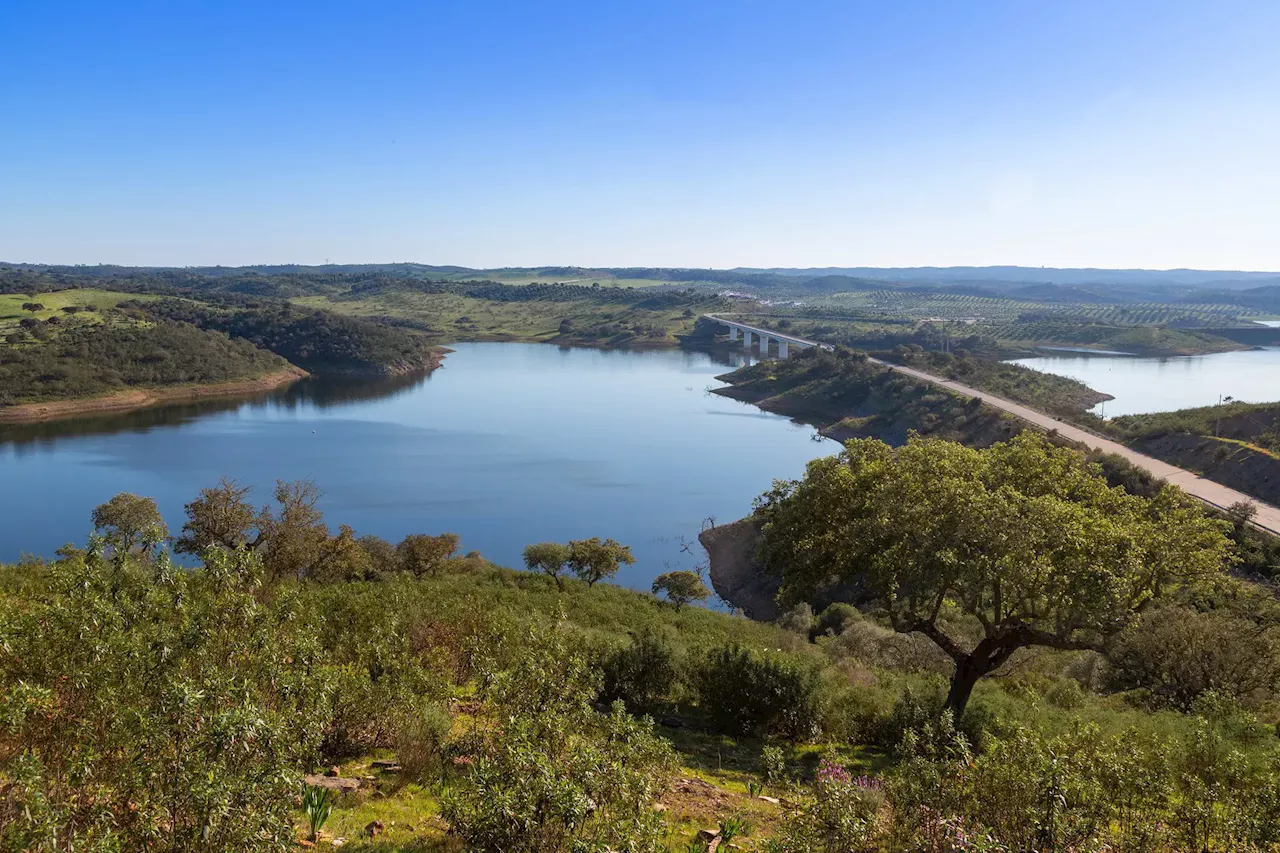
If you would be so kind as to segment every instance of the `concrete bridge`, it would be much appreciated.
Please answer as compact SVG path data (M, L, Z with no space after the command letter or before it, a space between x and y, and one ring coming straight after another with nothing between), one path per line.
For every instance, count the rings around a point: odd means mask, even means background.
M957 382L912 368L869 358L873 362L904 374L971 398L977 398L1042 430L1055 432L1067 439L1095 450L1119 456L1144 469L1158 479L1174 484L1208 505L1223 510L1237 503L1251 503L1257 510L1253 525L1280 537L1280 508L1186 470L1137 452L1124 445L1002 397L975 389ZM750 350L753 335L761 357L769 357L769 340L777 340L779 358L786 358L790 348L819 347L831 349L830 345L808 340L753 326L725 317L707 314L703 318L730 327L730 340L736 340L742 334L745 349Z
M743 349L750 351L754 345L763 359L769 357L772 342L776 343L777 356L783 359L787 358L791 349L796 348L819 347L832 348L827 345L772 330L765 329L725 317L714 315L703 315L705 319L729 327L729 341L743 340Z

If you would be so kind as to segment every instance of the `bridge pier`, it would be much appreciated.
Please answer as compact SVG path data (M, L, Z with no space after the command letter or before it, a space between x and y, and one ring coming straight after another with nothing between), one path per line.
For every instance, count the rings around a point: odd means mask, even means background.
M769 358L771 340L777 342L777 357L781 359L788 358L792 347L800 347L809 345L798 342L792 343L781 337L759 332L720 320L728 329L728 339L731 343L742 339L744 351L757 350L761 358Z

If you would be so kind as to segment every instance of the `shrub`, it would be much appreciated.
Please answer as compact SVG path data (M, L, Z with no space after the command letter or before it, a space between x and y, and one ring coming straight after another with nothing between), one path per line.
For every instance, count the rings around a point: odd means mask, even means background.
M793 633L810 636L814 627L814 616L812 608L807 602L802 602L783 614L775 623L781 628Z
M767 746L762 749L761 761L765 782L770 785L776 785L784 781L787 777L787 764L786 753L782 748L775 746Z
M397 760L402 768L398 779L404 781L426 781L439 775L444 766L445 746L452 724L452 718L447 709L437 703L423 703L420 707L403 712L397 722L394 741Z
M310 625L298 616L289 596L274 598L263 588L261 563L247 554L212 553L203 571L179 570L162 555L153 565L106 560L93 550L51 565L44 595L17 604L0 598L0 779L0 849L46 851L73 849L150 850L159 845L181 850L255 851L292 842L298 767L314 761L326 718L323 671Z
M881 782L868 777L852 777L845 768L824 760L819 767L816 779L808 796L790 808L781 831L768 844L769 853L859 853L876 849L872 846L877 830L877 817L884 799Z
M1200 694L1210 690L1237 698L1244 698L1255 692L1272 691L1280 677L1280 638L1275 629L1229 613L1214 612L1206 613L1171 607L1158 610L1144 616L1138 626L1122 637L1111 654L1111 687L1118 689L1146 688L1157 702L1187 709Z
M824 687L824 700L821 704L822 710L822 730L827 737L839 741L853 743L863 743L874 742L879 735L882 722L889 714L893 700L889 691L874 684L851 683L846 679L841 679L841 683L833 683L833 677Z
M875 740L881 745L890 748L898 747L907 735L930 727L939 719L945 702L945 688L940 680L929 680L919 684L907 686L894 704L888 716L880 722Z
M852 605L841 602L830 604L820 615L811 627L811 638L826 636L840 636L850 624L862 619L861 613Z
M449 686L448 661L418 646L413 603L416 583L404 575L379 583L354 583L316 587L309 599L308 618L321 627L320 642L329 665L325 689L333 712L324 732L323 757L333 760L395 745L398 729L407 714L420 713L425 704L444 700Z
M921 635L913 633L905 634L883 627L863 618L856 618L845 622L845 627L839 635L827 642L826 649L836 659L851 658L876 667L914 672L918 671L949 675L954 666L953 661L938 649L936 645Z
M482 738L469 772L446 792L441 811L468 850L497 853L548 853L609 848L640 853L660 850L661 818L652 806L673 760L669 745L653 734L651 723L631 718L617 702L608 714L598 714L591 705L598 688L585 655L570 648L563 634L530 634L513 668L480 674L486 696L500 708L500 729Z
M730 645L709 651L698 665L694 680L698 703L719 730L738 735L774 735L793 740L801 740L814 736L818 732L820 678L817 669L811 662L783 653L767 653Z
M674 647L660 635L651 631L646 631L634 636L629 645L606 654L601 665L603 684L600 697L607 705L620 700L631 713L653 713L671 694L678 681L679 669Z
M1081 723L1055 736L1024 728L994 740L985 754L974 756L946 714L940 724L907 734L888 788L895 815L894 835L907 849L940 853L958 849L1040 851L1077 850L1151 851L1245 851L1269 849L1280 839L1280 803L1274 793L1275 752L1266 763L1248 759L1222 728L1205 720L1185 737L1164 737L1131 730L1107 737L1095 726ZM952 846L962 835L969 838L970 847Z

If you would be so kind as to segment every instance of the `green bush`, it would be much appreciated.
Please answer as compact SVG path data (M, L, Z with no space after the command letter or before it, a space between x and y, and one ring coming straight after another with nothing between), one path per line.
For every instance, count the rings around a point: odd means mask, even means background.
M839 637L849 624L862 619L862 615L853 605L841 602L837 602L828 606L817 618L813 624L810 633L812 638L827 636Z
M876 733L876 742L887 748L897 748L909 733L927 728L939 719L945 702L945 686L940 679L930 679L915 685L907 685L894 704L888 716L881 720Z
M934 851L969 849L1032 851L1087 850L1140 851L1241 851L1270 849L1280 838L1280 805L1274 789L1275 750L1272 744L1269 758L1248 757L1224 729L1205 720L1184 736L1169 738L1135 729L1108 736L1092 725L1079 723L1054 736L1025 727L995 739L981 756L971 753L963 736L944 717L942 723L907 734L888 791L896 815L892 835L908 849ZM976 848L947 847L964 834Z
M1110 654L1110 686L1116 690L1145 689L1157 703L1187 708L1207 690L1240 699L1259 694L1268 695L1280 681L1280 634L1272 627L1239 615L1221 612L1200 613L1189 609L1168 607L1146 614L1135 628L1124 635Z
M38 851L85 849L137 851L165 848L198 851L255 851L292 842L299 768L315 760L327 717L323 665L311 630L289 596L272 596L263 588L261 564L245 554L211 554L203 571L178 570L163 556L152 565L105 560L93 549L50 567L44 595L23 601L0 599L0 780L0 849Z
M768 844L768 853L859 853L872 850L875 837L878 833L878 815L885 799L879 781L866 777L854 778L842 767L823 760L819 767L815 781L807 795L791 803L781 831Z
M467 849L484 853L547 853L609 849L642 853L660 850L661 817L652 807L673 762L669 745L652 733L651 723L628 716L619 702L605 715L592 708L598 687L586 655L574 649L561 632L529 634L521 645L522 652L510 668L480 674L486 697L500 709L498 729L480 737L469 771L448 789L442 803L442 813Z
M602 687L600 698L606 705L620 700L630 712L635 714L654 713L672 694L678 682L679 666L675 649L669 641L655 632L645 631L633 637L631 644L606 653L601 663Z
M414 581L402 576L388 581L326 585L308 590L308 617L321 627L319 641L329 665L326 688L332 710L322 745L322 757L330 761L358 755L377 748L394 747L398 729L406 715L419 713L426 703L438 702L448 697L450 678L446 662L415 646L416 609L412 603L417 600Z
M402 767L398 780L426 782L439 776L444 768L446 753L446 742L452 726L452 718L447 709L436 703L424 702L419 708L404 709L396 723L394 743L397 761Z
M852 683L840 674L828 673L824 678L821 725L824 735L834 741L852 743L874 743L880 734L883 721L890 713L894 700L892 692L878 685L861 683Z
M698 703L718 729L726 733L742 735L772 735L792 740L804 740L815 736L819 730L820 711L819 698L821 682L818 668L811 661L786 653L757 651L736 645L728 645L709 651L697 665L693 680Z

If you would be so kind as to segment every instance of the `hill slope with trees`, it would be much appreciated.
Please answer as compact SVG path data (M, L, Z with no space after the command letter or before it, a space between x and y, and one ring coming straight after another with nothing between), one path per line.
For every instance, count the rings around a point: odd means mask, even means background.
M27 338L23 343L0 347L0 407L92 397L128 389L213 384L256 378L290 369L288 361L249 342L174 321L164 320L148 324L109 322L98 324L63 324L47 334L41 326L33 327L42 337Z

